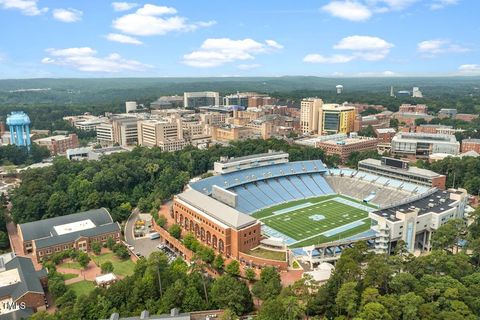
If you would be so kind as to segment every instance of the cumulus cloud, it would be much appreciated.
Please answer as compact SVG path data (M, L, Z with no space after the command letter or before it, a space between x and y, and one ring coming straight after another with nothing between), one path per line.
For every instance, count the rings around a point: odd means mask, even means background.
M200 49L184 55L183 58L183 63L193 67L200 67L204 68L220 66L230 62L239 61L253 60L257 54L265 53L284 48L274 40L266 40L264 43L256 41L252 39L234 40L227 38L214 38L212 39L206 39L202 44Z
M434 0L430 5L430 9L433 10L439 10L444 8L450 6L458 4L459 0Z
M23 14L29 16L35 16L40 15L47 12L48 8L45 7L41 8L38 7L38 0L0 0L0 8L5 9L14 10L18 10Z
M461 53L468 52L469 49L453 43L449 40L443 39L434 39L430 40L426 40L421 42L417 44L417 51L425 57L433 57L445 53Z
M113 27L116 29L121 31L126 34L140 36L164 35L170 32L182 32L193 31L200 27L207 27L213 25L215 21L199 22L190 23L187 18L177 15L177 11L175 8L164 6L159 6L150 4L146 4L141 8L137 9L136 12L122 16L113 21Z
M325 56L318 54L309 54L304 57L303 61L309 63L316 63L331 64L342 63L346 63L354 59L354 57L352 56L342 55L338 54L329 56Z
M132 9L138 6L138 4L137 3L121 2L114 2L113 1L112 6L114 10L119 12L122 11L127 11Z
M356 22L360 22L368 20L374 15L388 12L405 10L406 9L413 4L420 0L333 0L321 8L321 11L325 12L334 17ZM439 2L443 1L447 2L456 1L454 0L432 0Z
M459 69L460 73L470 75L480 75L480 64L462 64L464 65L460 65L458 71Z
M106 37L106 39L110 41L117 42L125 44L142 45L143 43L139 40L133 37L121 34L113 33L109 33Z
M78 47L73 48L58 49L52 48L46 49L48 56L42 59L41 63L72 67L80 71L91 72L115 73L125 71L140 71L149 67L149 66L134 60L123 59L119 54L113 53L105 57L97 57L97 51L89 47Z
M66 9L54 9L53 11L53 15L54 19L64 22L68 23L77 22L81 20L83 15L82 11L70 8Z
M322 7L322 11L326 12L335 17L347 20L354 21L365 21L369 19L372 15L371 10L365 5L359 2L347 0L348 1L333 1Z
M326 64L345 63L355 60L360 60L375 61L384 59L389 54L390 50L394 45L378 37L354 35L341 39L338 43L333 46L333 49L349 51L349 54L335 54L330 56L326 56L319 54L309 54L304 57L303 61L309 63L322 63Z

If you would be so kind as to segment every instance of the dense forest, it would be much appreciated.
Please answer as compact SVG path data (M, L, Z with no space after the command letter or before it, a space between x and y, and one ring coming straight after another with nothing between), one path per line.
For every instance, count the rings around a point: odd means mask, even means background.
M221 276L215 279L202 276L206 264L196 263L189 267L179 259L169 265L163 253L156 252L147 259L140 259L137 263L134 274L105 289L97 288L89 294L77 297L74 292L61 285L52 290L59 310L55 314L37 313L31 319L55 320L60 319L107 319L112 312L119 312L122 316L137 315L145 309L152 313L167 313L173 306L185 311L219 308L227 309L225 320L239 319L235 316L254 311L254 301L260 305L255 319L264 320L329 319L342 320L350 319L361 320L442 320L477 319L480 312L480 273L478 269L480 262L480 208L472 214L473 223L467 228L463 220L454 219L441 226L432 237L433 250L430 254L416 257L406 251L401 242L393 255L375 254L367 250L367 245L361 241L343 252L330 279L320 286L310 278L304 278L289 286L282 288L279 275L275 269L270 267L263 268L259 278L251 277L244 279L239 277L238 263L231 263L220 270ZM53 267L49 265L51 278L57 276ZM457 244L464 241L468 244L458 249Z
M444 159L430 163L421 160L417 161L415 165L419 167L429 169L441 174L447 175L447 187L460 187L464 188L471 194L480 195L480 158L470 157L465 157L461 158L457 157L448 157Z
M251 140L236 142L227 147L215 146L207 150L201 150L191 147L174 153L164 152L157 148L136 147L133 151L106 156L100 161L70 161L63 157L56 157L51 167L27 170L21 173L22 184L10 194L13 205L12 216L15 221L21 223L101 207L109 208L115 220L122 221L129 215L128 206L138 206L143 211L147 212L159 206L161 202L169 199L172 195L181 191L190 178L200 175L213 168L213 162L218 160L221 156L242 156L274 150L281 150L289 153L291 161L314 159L322 159L328 162L330 158L324 156L323 150L293 145L289 145L285 140Z
M158 78L102 79L44 79L0 80L0 118L4 118L10 111L23 110L30 115L34 129L51 129L55 122L64 116L85 113L102 114L106 112L120 112L124 110L124 101L134 100L147 106L160 96L177 94L182 95L184 91L217 91L224 95L239 91L254 91L266 93L279 99L279 103L298 107L301 99L305 97L318 96L330 103L341 103L345 101L386 105L389 110L396 111L401 103L426 103L432 113L442 108L457 108L459 112L470 113L480 113L480 91L478 77L419 78L330 78L308 77L277 77L273 78L259 77L257 78ZM390 86L394 86L395 90L410 90L414 86L419 86L426 97L422 99L406 98L393 98L389 96ZM336 94L335 87L338 83L344 85L344 92L340 95Z

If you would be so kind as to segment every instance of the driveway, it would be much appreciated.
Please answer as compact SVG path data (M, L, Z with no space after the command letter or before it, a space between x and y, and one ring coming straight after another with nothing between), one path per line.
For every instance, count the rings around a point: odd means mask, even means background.
M143 256L148 257L151 253L160 250L156 248L161 242L160 238L152 240L147 236L146 237L136 238L134 236L134 226L140 212L136 207L128 219L125 225L124 234L126 243L134 247L133 252L134 254L139 253Z

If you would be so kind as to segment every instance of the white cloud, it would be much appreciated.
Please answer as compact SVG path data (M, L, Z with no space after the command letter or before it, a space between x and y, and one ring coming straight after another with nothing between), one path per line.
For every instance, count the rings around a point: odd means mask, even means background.
M253 69L258 68L262 65L258 64L241 64L237 66L238 69L243 70L251 70Z
M468 75L480 75L480 64L462 64L464 65L460 65L459 68L460 73Z
M322 63L327 64L346 63L355 60L360 60L375 61L384 59L389 54L390 50L394 45L378 37L353 35L342 39L333 47L334 50L346 50L351 52L348 54L334 54L330 56L326 56L319 54L309 54L304 57L303 61L309 63Z
M227 38L215 38L205 40L199 49L183 56L183 63L190 66L203 68L220 66L230 62L239 61L253 60L257 54L266 53L284 47L273 40L268 40L263 43L256 41L252 39L234 40Z
M373 15L369 8L365 5L359 2L355 1L345 0L347 1L333 1L326 5L321 8L324 11L335 17L347 20L354 21L365 21L369 19Z
M460 46L461 45L451 43L451 40L441 39L433 39L431 40L426 40L421 42L417 44L417 51L425 57L433 57L440 54L447 53L462 53L470 51L468 48Z
M48 56L42 59L42 63L47 64L51 64L70 67L81 71L90 72L96 72L113 73L125 71L140 71L150 67L135 60L130 60L122 58L119 54L113 53L105 57L97 57L97 51L89 47L79 47L77 48L55 49L53 48L47 49Z
M353 56L339 55L338 54L330 56L325 56L318 54L309 54L304 57L303 61L309 63L319 63L328 64L345 63L349 62L355 58Z
M360 59L372 61L384 59L388 54L390 50L394 45L378 37L353 35L355 36L344 37L339 43L334 46L334 49L341 50L348 50L353 51L353 56Z
M114 11L127 11L132 9L138 6L138 4L137 3L121 2L113 2L112 5Z
M15 10L19 10L23 14L29 16L35 16L40 15L48 11L48 8L44 7L45 8L38 8L38 0L0 0L0 7L4 9Z
M368 20L375 14L379 14L394 11L403 11L416 2L421 0L334 0L321 8L323 11L328 13L332 16L343 19L356 22L360 22ZM436 1L455 1L453 0L433 0Z
M114 33L109 33L106 37L106 39L110 41L117 42L125 44L142 45L143 43L139 40L133 37L125 35Z
M79 10L69 8L67 9L54 9L52 14L55 19L64 22L68 23L77 22L81 20L83 15L83 12Z
M445 8L445 7L454 5L458 4L459 0L434 0L432 4L431 2L430 9L433 10L439 10Z
M141 8L139 8L136 12L122 16L113 21L113 27L127 34L141 36L163 35L172 32L183 32L192 31L200 27L207 27L216 23L213 21L189 23L187 18L177 15L177 11L175 8L164 6L158 6L150 4L146 4Z
M355 74L354 76L361 77L395 77L401 75L397 73L392 71L386 70L388 71L378 72L363 72Z

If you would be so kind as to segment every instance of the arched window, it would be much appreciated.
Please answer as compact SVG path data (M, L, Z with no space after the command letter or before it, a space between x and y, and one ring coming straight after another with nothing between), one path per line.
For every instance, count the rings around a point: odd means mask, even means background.
M195 234L198 238L200 235L200 229L198 224L195 224Z
M189 222L188 218L185 217L184 223L184 227L188 232L189 228Z
M179 222L181 226L183 223L183 218L184 220L183 215L184 214L180 214L180 221Z
M206 234L206 238L207 244L210 244L211 242L211 236L210 231L207 231Z
M220 252L224 252L224 243L222 239L219 239L218 243L218 247Z
M193 232L194 230L194 222L192 221L190 221L190 231Z
M200 234L201 236L201 240L204 241L205 241L205 230L202 226L201 228Z
M217 239L216 235L213 235L212 240L212 244L213 248L217 248Z

